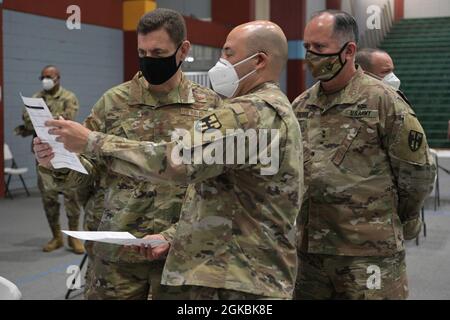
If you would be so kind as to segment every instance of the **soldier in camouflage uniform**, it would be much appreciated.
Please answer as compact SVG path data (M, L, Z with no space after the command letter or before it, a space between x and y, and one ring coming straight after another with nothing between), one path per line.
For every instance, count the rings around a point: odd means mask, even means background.
M405 259L405 241L416 237L421 227L419 212L434 183L436 169L430 154L424 131L407 101L401 93L364 72L354 63L358 30L354 18L346 13L330 11L315 14L306 27L304 41L307 50L306 61L313 75L320 81L294 101L293 108L301 127L303 138L306 193L298 223L299 229L299 253L300 265L296 293L297 299L405 299L408 294Z
M136 74L133 79L106 92L93 108L91 113L84 123L86 128L106 134L112 134L125 138L142 141L169 141L175 128L188 129L194 121L199 119L222 103L220 97L211 90L200 86L187 79L179 67L189 53L190 45L186 38L186 31L183 17L173 10L159 9L146 14L142 18L138 26L138 43L142 71ZM98 229L100 231L126 231L139 238L149 234L158 233L169 228L178 221L187 186L184 182L171 185L157 185L116 174L111 169L111 162L109 157L92 158L85 154L80 159L90 174L84 175L68 170L58 170L53 173L60 184L73 188L87 188L99 180L101 186L109 186L105 192L104 210ZM87 280L86 299L146 299L150 297L154 299L181 299L185 298L183 290L160 285L164 259L149 261L133 251L121 246L95 242L93 249L94 260ZM170 70L165 79L158 78L166 72L162 69ZM101 200L94 200L90 205L98 206ZM158 65L164 60L167 64ZM41 167L44 172L49 170Z
M73 188L79 192L79 203L83 206L84 212L83 229L87 231L97 231L103 215L105 204L105 193L107 189L106 178L105 174L94 173L93 183L89 186L80 190L78 187ZM93 249L94 241L85 241L84 246L88 257L85 275L85 284L84 286L85 293L86 295L92 283L93 275L92 267L95 257ZM106 168L99 168L99 170L106 172ZM91 173L94 169L94 168L90 169Z
M115 158L110 168L120 174L132 176L140 181L151 181L162 186L183 182L190 184L184 201L179 223L158 235L152 235L147 238L168 240L171 244L162 279L162 284L171 286L188 288L191 299L292 299L297 270L296 233L295 223L300 207L303 182L301 132L289 102L276 83L287 59L287 40L280 28L269 21L258 21L239 26L230 33L224 46L222 59L215 68L233 64L237 67L226 67L226 72L232 72L240 82L233 90L219 90L230 94L224 106L205 116L191 129L189 135L184 133L182 142L176 140L168 143L140 142L98 132L85 132L83 127L70 122L57 121L50 124L68 129L68 136L58 129L51 132L62 137L68 150L83 150L89 155L98 159L106 157ZM278 133L267 138L268 146L264 146L261 136L252 141L261 153L265 148L273 150L271 155L279 160L275 171L264 174L262 169L267 167L260 162L250 163L251 153L232 144L231 162L207 164L199 159L186 163L176 163L176 151L180 146L191 155L197 156L202 147L218 147L230 137L229 129L255 130L272 129ZM168 244L153 249L143 250L147 258L156 259L167 252ZM245 155L246 163L238 164L233 157ZM202 133L202 139L192 144L191 137ZM38 149L45 159L47 146ZM233 81L220 84L227 88L237 82ZM213 81L213 88L220 89ZM227 78L223 72L219 78Z
M80 212L81 208L77 200L77 192L72 191L55 187L52 176L36 170L38 179L38 187L40 191L44 208L53 236L49 243L43 247L43 251L50 252L63 246L63 239L59 220L60 210L60 205L58 201L58 194L63 193L65 209L69 222L69 229L74 231L78 230ZM40 92L35 94L33 97L38 98L43 98L48 106L50 111L55 118L61 116L66 119L73 120L75 119L79 108L79 104L75 94L67 90L60 86L60 74L58 69L54 66L46 66L42 71L40 79L43 83L44 89ZM32 135L36 136L31 120L25 109L23 115L24 124L15 129L16 134L25 137ZM78 254L84 253L84 249L82 243L77 239L69 237L68 240L69 246Z

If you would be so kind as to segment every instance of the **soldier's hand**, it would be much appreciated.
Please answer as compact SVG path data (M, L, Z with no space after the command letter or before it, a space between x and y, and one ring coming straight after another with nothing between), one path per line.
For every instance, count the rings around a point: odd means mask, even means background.
M61 116L61 120L51 120L47 121L45 125L53 128L49 130L49 134L55 135L57 136L56 141L63 143L65 148L71 152L80 153L84 151L88 141L88 136L92 132L81 124L70 120L64 120Z
M151 261L153 260L157 260L165 256L168 252L170 247L170 243L165 243L158 246L154 247L153 247L142 245L139 249L140 254L146 258L146 259ZM166 239L161 235L159 234L155 234L157 235L150 235L143 238L144 239L157 240L161 240L166 241Z
M48 143L43 142L40 138L36 137L33 141L33 152L34 150L35 157L39 164L44 167L52 170L52 166L50 162L54 157L53 149L51 147Z

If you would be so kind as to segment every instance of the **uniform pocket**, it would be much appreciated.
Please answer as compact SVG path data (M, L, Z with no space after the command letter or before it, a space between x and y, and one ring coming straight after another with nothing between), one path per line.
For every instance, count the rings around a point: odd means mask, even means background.
M332 162L338 167L346 173L351 173L355 175L367 178L375 172L376 168L385 157L384 153L381 151L377 133L377 130L366 124L359 123L347 128L348 131L346 135L332 158Z

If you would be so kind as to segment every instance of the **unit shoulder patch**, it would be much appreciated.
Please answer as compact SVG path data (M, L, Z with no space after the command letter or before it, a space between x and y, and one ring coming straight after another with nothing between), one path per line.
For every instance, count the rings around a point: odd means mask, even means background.
M409 133L408 141L411 151L416 152L419 150L422 145L424 136L423 133L413 130L412 129Z
M219 120L217 116L214 114L212 114L205 117L200 120L199 121L196 126L196 130L204 133L208 130L213 129L219 130L218 129L222 128L222 124Z

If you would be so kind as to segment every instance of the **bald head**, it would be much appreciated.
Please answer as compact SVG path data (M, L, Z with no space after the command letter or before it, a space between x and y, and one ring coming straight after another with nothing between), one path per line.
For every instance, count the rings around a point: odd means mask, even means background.
M376 49L361 49L356 56L356 63L360 65L364 70L369 72L381 78L385 77L389 74L394 71L394 64L392 59L388 53L382 50Z
M60 76L60 72L58 68L56 66L52 65L48 65L44 67L41 73L43 75L51 75L59 78Z
M272 73L279 75L283 69L288 59L288 46L286 36L280 27L275 23L268 21L254 21L240 25L231 31L229 37L236 37L244 45L247 50L247 54L251 55L255 53L262 52L268 56L268 61L267 68Z

